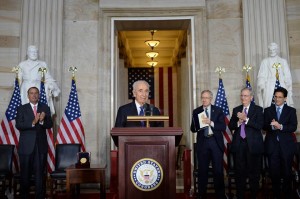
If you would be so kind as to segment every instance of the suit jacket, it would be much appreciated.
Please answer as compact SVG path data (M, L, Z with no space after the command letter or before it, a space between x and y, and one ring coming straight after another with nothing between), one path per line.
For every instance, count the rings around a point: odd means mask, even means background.
M214 127L211 127L212 131L213 131L214 139L216 139L216 141L221 150L224 151L224 140L222 131L226 131L225 117L223 112L221 108L211 105L211 111L210 120L214 122ZM197 145L201 148L202 144L206 138L205 139L204 132L204 128L200 129L198 125L199 124L198 115L200 113L204 111L203 106L201 106L193 110L193 120L192 120L190 129L193 133L197 133Z
M137 116L138 114L138 112L136 106L135 101L132 102L127 104L120 107L119 107L115 123L115 127L140 127L142 126L140 121L127 121L127 116ZM152 121L154 122L150 122L150 127L163 127L165 123L157 121ZM160 111L155 107L153 107L153 115L160 115ZM149 108L150 105L148 104L145 105Z
M271 154L274 150L276 146L276 142L278 142L277 137L278 135L280 145L283 155L292 154L296 151L296 146L295 141L293 135L297 128L297 118L296 109L289 106L285 104L283 107L280 117L278 121L276 110L276 106L272 105L264 110L264 130L267 132L265 140L265 149L267 154ZM283 129L281 130L273 130L271 125L270 124L273 119L277 120L281 125L282 123Z
M249 152L253 154L259 154L263 153L264 149L263 138L261 130L262 130L263 126L263 117L264 119L263 112L263 108L254 104L251 104L248 111L247 117L249 118L248 122L245 126L246 140L247 138L248 148ZM229 128L232 132L234 131L231 152L235 152L240 149L239 148L239 144L240 144L242 138L240 136L241 126L242 125L238 126L238 122L239 118L237 117L237 113L239 112L243 112L243 105L234 108L233 111L231 119L230 118Z
M50 109L47 105L42 103L38 103L37 111L38 113L45 112L45 118L43 124L38 123L34 126L32 126L32 122L34 119L34 113L30 104L31 103L27 103L18 107L17 111L16 122L16 127L20 132L19 144L18 149L18 153L21 154L28 155L32 153L34 149L35 143L37 142L39 148L39 152L42 153L47 153L48 151L48 145L47 140L46 129L52 128L53 124L51 117L50 110Z

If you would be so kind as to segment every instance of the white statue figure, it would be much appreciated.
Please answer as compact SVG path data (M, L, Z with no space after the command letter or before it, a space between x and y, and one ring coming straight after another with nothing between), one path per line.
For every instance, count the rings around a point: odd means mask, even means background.
M22 104L28 103L27 90L31 87L36 87L40 90L41 79L42 75L40 71L39 73L39 68L46 68L45 77L45 90L47 98L48 105L49 105L51 112L52 116L55 112L55 111L53 103L53 97L57 97L60 93L60 90L57 85L55 80L50 76L49 70L46 63L42 61L38 60L38 48L35 46L29 46L27 52L28 59L24 61L19 64L20 69L19 70L18 76L20 83L20 89Z
M279 46L275 43L270 43L268 46L269 53L269 57L265 58L261 63L257 78L257 92L259 104L261 106L264 108L271 106L276 80L276 67L273 65L281 65L278 67L278 71L280 86L288 90L287 104L293 107L292 90L292 79L290 69L288 64L286 60L278 56L279 50Z

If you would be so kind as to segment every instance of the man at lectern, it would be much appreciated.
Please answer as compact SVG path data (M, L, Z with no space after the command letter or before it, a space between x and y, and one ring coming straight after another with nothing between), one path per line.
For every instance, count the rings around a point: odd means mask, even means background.
M213 93L209 90L205 90L201 92L201 96L202 106L199 107L193 110L192 120L190 129L193 133L197 133L197 148L198 174L198 194L197 199L206 198L207 185L208 181L208 174L210 162L212 163L214 179L214 186L217 198L218 199L226 199L224 180L223 165L224 143L222 131L226 131L225 117L221 108L215 106L211 104Z
M141 115L139 116L150 115L160 115L160 113L159 109L147 103L150 91L148 82L147 82L143 80L139 80L133 83L133 95L136 99L132 102L127 104L120 107L119 107L115 123L115 127L145 127L146 125L146 121L127 121L127 116L134 116ZM151 121L150 123L150 127L163 127L164 123L163 122L155 121Z

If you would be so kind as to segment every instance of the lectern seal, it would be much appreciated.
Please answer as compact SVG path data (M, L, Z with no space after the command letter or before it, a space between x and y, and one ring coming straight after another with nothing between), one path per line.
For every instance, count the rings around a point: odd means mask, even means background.
M144 158L139 160L132 166L131 173L131 180L135 187L140 190L143 191L152 191L159 187L163 179L163 171L161 166L158 162L153 159L148 158Z

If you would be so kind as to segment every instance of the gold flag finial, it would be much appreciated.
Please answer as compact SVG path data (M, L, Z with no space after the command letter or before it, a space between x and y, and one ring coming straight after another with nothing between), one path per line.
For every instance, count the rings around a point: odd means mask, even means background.
M250 80L249 71L252 70L253 66L245 64L242 68L245 72L246 70L246 78L250 83Z
M224 67L218 66L215 70L216 73L219 73L219 78L221 78L222 73L225 73L226 72Z
M40 80L44 82L45 80L45 75L47 71L47 68L45 67L40 67L38 70L38 72L41 72L42 78L41 76L42 79Z
M244 65L243 68L243 70L247 72L248 74L251 69L252 71L253 66L249 65Z
M16 66L12 68L12 72L16 73L16 77L18 77L18 74L20 70L20 67L18 66Z
M279 80L279 75L278 70L281 66L281 63L275 63L271 66L276 69L276 79Z
M75 78L75 74L77 71L77 67L71 66L69 68L69 72L72 72L72 78Z

